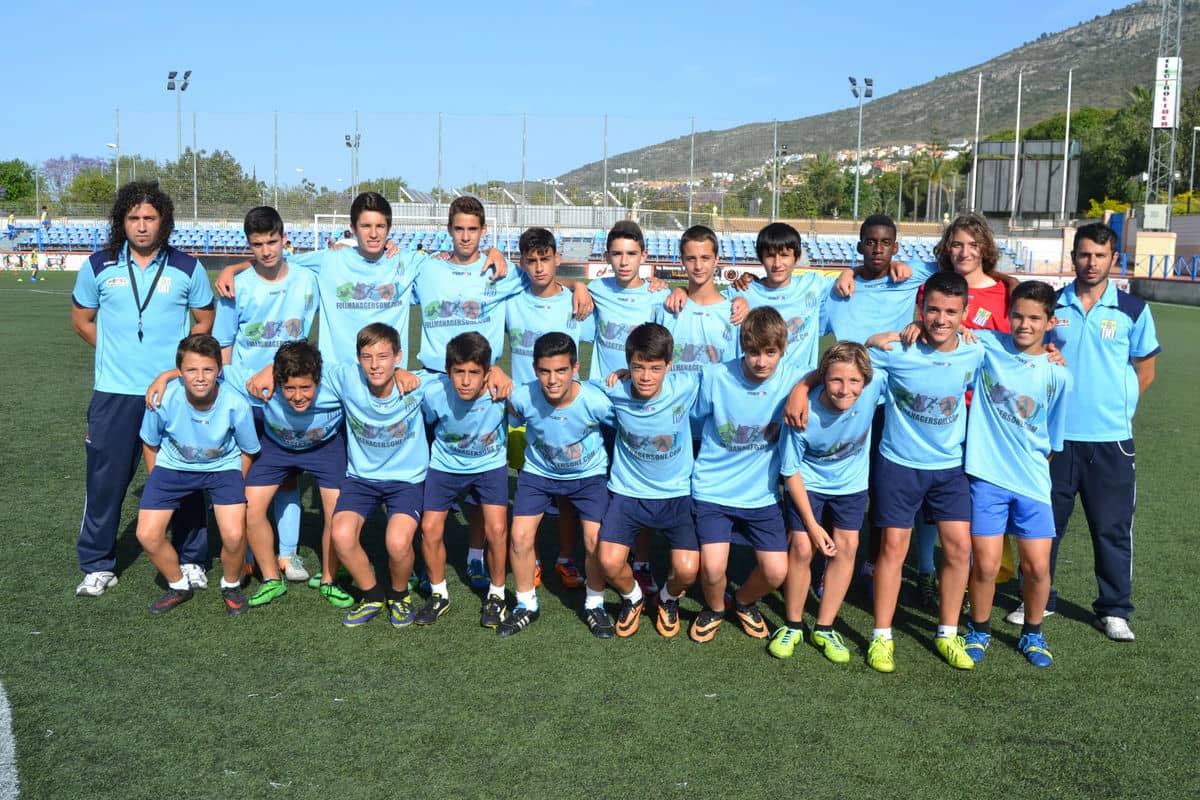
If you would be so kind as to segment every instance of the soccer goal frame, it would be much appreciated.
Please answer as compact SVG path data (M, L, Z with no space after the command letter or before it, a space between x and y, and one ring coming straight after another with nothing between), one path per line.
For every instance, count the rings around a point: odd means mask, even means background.
M341 226L335 224L339 220L345 220L345 225L341 230L351 229L350 220L350 215L345 213L320 213L314 214L313 229L313 235L314 249L318 250L327 248L329 242L322 240L321 234L321 225L323 220L328 224L334 224L335 229ZM341 231L335 234L335 239L341 239Z

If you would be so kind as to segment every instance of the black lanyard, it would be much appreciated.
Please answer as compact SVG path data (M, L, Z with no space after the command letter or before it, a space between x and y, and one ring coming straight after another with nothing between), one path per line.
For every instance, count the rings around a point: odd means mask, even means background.
M156 258L159 262L158 268L150 285L145 302L141 301L133 266L133 256L131 251L127 255L127 265L130 284L138 311L138 322L137 335L140 343L143 339L143 331L142 316L153 295L158 282L165 268L167 259L165 252L160 251Z

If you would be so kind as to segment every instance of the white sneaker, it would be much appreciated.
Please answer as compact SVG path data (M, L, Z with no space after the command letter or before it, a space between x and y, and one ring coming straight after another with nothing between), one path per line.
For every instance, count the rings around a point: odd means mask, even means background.
M107 589L118 584L118 579L112 571L97 571L88 573L78 585L75 591L76 596L85 597L100 597Z
M1022 602L1018 607L1008 614L1004 618L1007 623L1014 625L1024 625L1025 621L1025 609ZM1056 612L1052 610L1045 610L1043 613L1043 620L1051 616L1055 615Z
M193 590L202 590L208 588L208 578L203 568L199 564L186 563L181 565L181 571Z
M1114 616L1104 616L1098 618L1095 622L1097 628L1101 630L1110 640L1117 641L1135 641L1135 636L1126 619Z
M277 560L279 568L283 573L285 578L291 582L304 582L308 580L310 576L304 566L302 557L297 553L290 556L279 556Z

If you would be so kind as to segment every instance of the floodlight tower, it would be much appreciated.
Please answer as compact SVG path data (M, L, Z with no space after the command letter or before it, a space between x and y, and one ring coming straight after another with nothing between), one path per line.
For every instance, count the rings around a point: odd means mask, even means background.
M858 100L858 125L855 174L855 187L853 211L853 219L857 223L859 208L859 195L861 172L861 151L863 108L863 101L873 96L873 79L868 77L863 79L864 89L860 92L856 78L852 76L849 79L853 96Z
M1181 68L1181 27L1183 11L1183 0L1162 0L1160 35L1155 80L1152 93L1154 105L1151 130L1145 199L1145 204L1162 203L1165 194L1166 211L1165 229L1170 230L1174 189L1176 141L1178 125L1179 79Z
M171 70L168 74L167 90L175 92L177 99L177 159L181 158L182 154L182 132L181 99L182 92L186 91L189 85L191 70L184 71L181 78L177 81L178 71Z

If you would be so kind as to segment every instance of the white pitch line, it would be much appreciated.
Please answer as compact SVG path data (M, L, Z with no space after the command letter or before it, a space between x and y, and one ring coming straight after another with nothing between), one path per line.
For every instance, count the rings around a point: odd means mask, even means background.
M16 800L19 794L18 777L16 767L16 760L15 743L12 732L11 710L2 685L0 683L0 800Z

